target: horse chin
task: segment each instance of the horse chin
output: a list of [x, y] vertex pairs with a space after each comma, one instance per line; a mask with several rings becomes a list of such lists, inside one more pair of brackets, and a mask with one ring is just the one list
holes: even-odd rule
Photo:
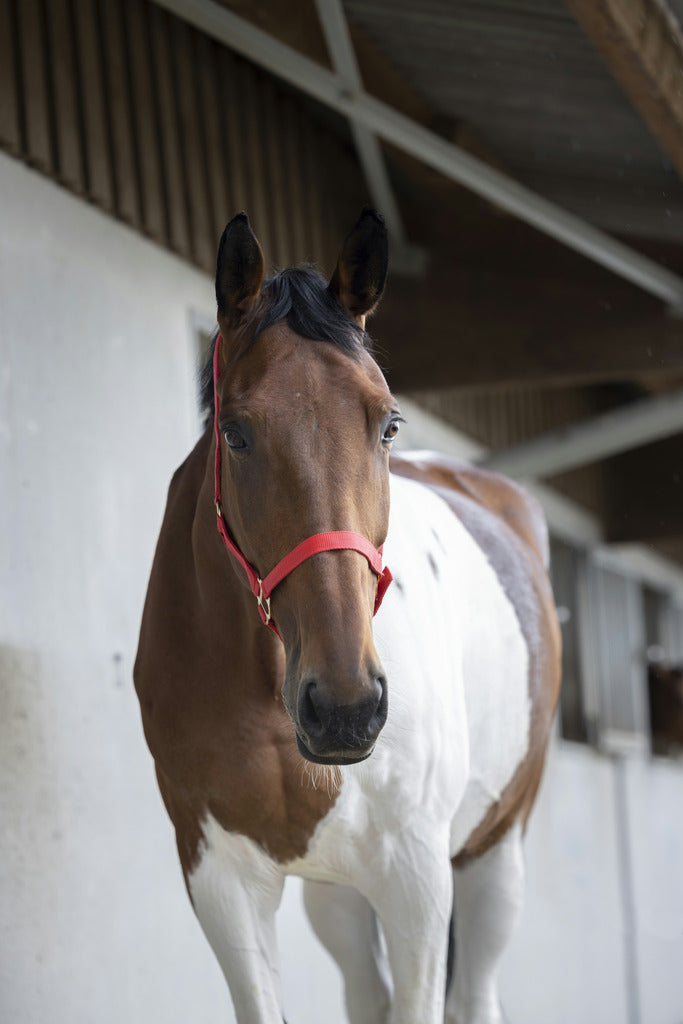
[[374, 750], [375, 744], [373, 743], [364, 753], [339, 752], [328, 755], [317, 754], [310, 751], [297, 732], [296, 737], [297, 745], [300, 753], [304, 758], [312, 763], [331, 766], [342, 766], [355, 764], [363, 761], [370, 757]]

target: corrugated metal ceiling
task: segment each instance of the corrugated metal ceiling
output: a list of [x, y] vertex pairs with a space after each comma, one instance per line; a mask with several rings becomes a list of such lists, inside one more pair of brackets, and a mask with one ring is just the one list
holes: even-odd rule
[[439, 115], [465, 121], [487, 143], [512, 175], [587, 218], [624, 234], [649, 235], [654, 238], [683, 238], [683, 185], [562, 0], [424, 0], [418, 5], [408, 0], [344, 0], [347, 13]]

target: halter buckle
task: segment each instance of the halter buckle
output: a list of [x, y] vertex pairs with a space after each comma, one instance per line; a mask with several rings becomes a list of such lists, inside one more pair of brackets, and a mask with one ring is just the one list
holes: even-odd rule
[[256, 596], [258, 606], [262, 613], [264, 624], [268, 625], [271, 619], [271, 597], [266, 598], [263, 594], [263, 581], [259, 578], [256, 579], [259, 587], [259, 592]]
[[215, 506], [218, 518], [221, 519], [223, 514], [222, 513], [222, 508], [220, 502], [216, 498], [215, 502]]

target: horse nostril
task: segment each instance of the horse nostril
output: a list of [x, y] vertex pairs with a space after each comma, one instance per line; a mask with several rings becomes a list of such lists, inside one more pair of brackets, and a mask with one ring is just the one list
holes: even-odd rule
[[388, 703], [386, 678], [382, 675], [377, 675], [374, 680], [376, 700], [367, 727], [368, 735], [375, 739], [385, 724], [387, 716]]
[[350, 703], [339, 703], [333, 688], [325, 686], [325, 681], [312, 675], [302, 681], [298, 699], [298, 726], [308, 744], [312, 743], [314, 750], [326, 749], [353, 750], [374, 742], [385, 723], [387, 716], [387, 689], [385, 677], [380, 673], [371, 672], [364, 687], [358, 685], [359, 692], [355, 700]]
[[310, 738], [320, 738], [324, 731], [324, 727], [319, 710], [320, 699], [315, 681], [310, 681], [303, 685], [299, 703], [299, 718], [300, 724]]

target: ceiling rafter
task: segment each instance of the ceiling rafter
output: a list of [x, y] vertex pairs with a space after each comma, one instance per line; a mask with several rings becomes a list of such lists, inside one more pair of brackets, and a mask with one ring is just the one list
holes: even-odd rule
[[[540, 238], [532, 254], [524, 244], [524, 231], [509, 231], [503, 223], [497, 231], [483, 235], [490, 249], [510, 254], [507, 266], [476, 265], [467, 253], [449, 255], [444, 246], [433, 249], [432, 270], [425, 280], [388, 281], [386, 297], [371, 321], [371, 330], [380, 347], [391, 340], [391, 359], [387, 371], [392, 388], [414, 390], [450, 387], [551, 386], [639, 379], [667, 382], [683, 373], [683, 323], [647, 296], [591, 265], [552, 248]], [[416, 354], [415, 339], [419, 339], [419, 358]]]
[[[350, 124], [358, 156], [374, 202], [383, 213], [388, 230], [398, 244], [403, 244], [406, 237], [405, 230], [394, 192], [390, 183], [378, 139], [364, 125], [352, 120]], [[340, 0], [315, 0], [319, 18], [325, 37], [332, 65], [345, 82], [351, 92], [363, 91], [363, 83], [349, 31], [348, 23]]]
[[[363, 124], [351, 118], [350, 125], [356, 150], [373, 203], [383, 214], [388, 230], [391, 249], [392, 267], [395, 271], [419, 273], [425, 270], [426, 252], [408, 244], [402, 217], [388, 173], [382, 150], [378, 138]], [[316, 6], [332, 64], [352, 92], [363, 91], [363, 83], [341, 0], [316, 0]]]
[[154, 0], [160, 5], [345, 116], [362, 124], [387, 142], [397, 146], [487, 200], [505, 209], [527, 223], [653, 294], [679, 312], [683, 308], [683, 279], [672, 272], [542, 197], [387, 105], [364, 92], [350, 93], [342, 77], [314, 62], [212, 0]]
[[521, 478], [542, 478], [567, 471], [670, 436], [683, 431], [683, 390], [622, 406], [529, 439], [521, 443], [493, 452], [479, 462], [486, 468]]
[[683, 178], [683, 33], [677, 20], [664, 0], [566, 0], [567, 5], [621, 87], [679, 174]]

